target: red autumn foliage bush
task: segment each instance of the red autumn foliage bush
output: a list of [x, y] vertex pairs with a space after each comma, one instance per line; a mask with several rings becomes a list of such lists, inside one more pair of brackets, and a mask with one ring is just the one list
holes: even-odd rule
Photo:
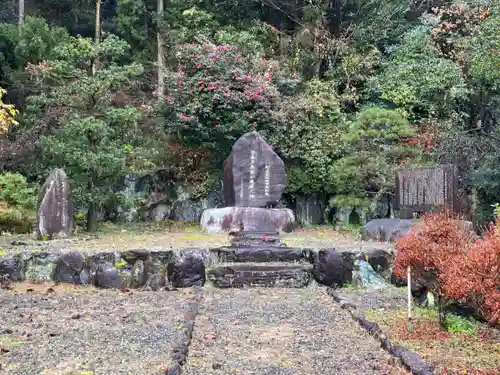
[[497, 219], [495, 226], [483, 235], [483, 239], [477, 241], [468, 247], [467, 251], [458, 258], [457, 261], [450, 265], [445, 276], [443, 285], [445, 294], [450, 298], [457, 300], [465, 299], [484, 317], [492, 323], [500, 323], [500, 219]]
[[395, 275], [402, 279], [406, 278], [407, 266], [411, 267], [412, 278], [423, 281], [429, 290], [440, 298], [447, 300], [465, 300], [475, 308], [479, 314], [493, 323], [500, 323], [500, 219], [495, 226], [483, 235], [483, 239], [473, 243], [471, 235], [459, 227], [459, 223], [446, 213], [425, 215], [412, 233], [400, 239], [396, 245], [397, 252], [394, 271]]
[[420, 223], [416, 225], [415, 230], [408, 235], [400, 239], [396, 245], [397, 253], [395, 264], [394, 273], [401, 278], [406, 278], [406, 270], [409, 265], [411, 268], [412, 278], [424, 281], [429, 290], [438, 296], [444, 296], [442, 288], [445, 275], [450, 265], [462, 256], [463, 251], [471, 239], [469, 234], [459, 228], [458, 222], [445, 213], [425, 215]]

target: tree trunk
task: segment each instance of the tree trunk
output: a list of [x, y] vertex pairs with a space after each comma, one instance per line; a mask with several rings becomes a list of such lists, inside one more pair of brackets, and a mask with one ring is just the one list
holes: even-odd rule
[[20, 31], [24, 22], [25, 12], [25, 0], [19, 0], [18, 7], [18, 21], [19, 29]]
[[95, 202], [93, 202], [89, 205], [87, 215], [87, 232], [96, 232], [97, 230], [98, 215], [97, 206]]
[[[95, 200], [94, 191], [95, 189], [96, 175], [93, 169], [90, 169], [88, 176], [88, 192], [91, 197], [91, 200], [88, 206], [87, 219], [87, 232], [93, 232], [97, 231], [98, 217], [98, 206]], [[90, 145], [91, 152], [95, 152], [95, 144], [91, 142]]]
[[[94, 42], [96, 46], [100, 43], [101, 29], [101, 0], [96, 0], [96, 5], [95, 26], [95, 38]], [[92, 66], [92, 74], [94, 75], [98, 69], [98, 59], [97, 59], [93, 61]]]
[[101, 0], [96, 0], [96, 6], [95, 33], [95, 44], [99, 44], [100, 40], [101, 30]]
[[164, 42], [162, 34], [162, 23], [164, 11], [164, 0], [157, 0], [157, 15], [158, 19], [157, 24], [157, 47], [158, 81], [158, 89], [157, 87], [158, 100], [161, 101], [164, 99], [165, 93], [164, 70], [165, 70], [164, 53]]
[[446, 320], [445, 303], [445, 299], [440, 295], [442, 294], [438, 294], [438, 322], [441, 328], [446, 328]]

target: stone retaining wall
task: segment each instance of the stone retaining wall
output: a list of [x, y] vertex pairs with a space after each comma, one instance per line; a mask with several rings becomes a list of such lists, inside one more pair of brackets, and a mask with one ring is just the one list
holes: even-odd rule
[[[0, 275], [14, 281], [30, 280], [35, 281], [51, 281], [84, 285], [92, 285], [103, 288], [158, 290], [170, 286], [177, 288], [205, 284], [207, 272], [217, 265], [228, 261], [228, 250], [199, 248], [190, 248], [179, 250], [157, 250], [139, 249], [124, 251], [106, 251], [97, 253], [28, 251], [7, 254], [0, 258]], [[363, 249], [355, 248], [331, 248], [318, 250], [283, 247], [269, 250], [265, 253], [280, 252], [280, 254], [267, 254], [272, 259], [293, 255], [287, 264], [294, 263], [313, 264], [309, 272], [319, 284], [340, 287], [352, 281], [353, 260], [357, 258], [368, 259], [375, 270], [385, 277], [389, 274], [393, 256], [391, 250], [376, 248]], [[244, 262], [263, 262], [261, 253], [257, 251], [255, 260], [251, 256], [248, 250]]]

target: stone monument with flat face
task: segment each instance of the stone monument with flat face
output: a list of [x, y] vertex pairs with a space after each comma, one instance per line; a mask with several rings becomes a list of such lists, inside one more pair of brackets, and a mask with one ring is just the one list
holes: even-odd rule
[[67, 176], [62, 169], [55, 169], [50, 175], [43, 186], [40, 193], [37, 208], [37, 237], [40, 239], [47, 237], [50, 239], [55, 238], [62, 238], [71, 236], [74, 229], [74, 208], [72, 200], [72, 194]]
[[439, 165], [434, 167], [403, 169], [396, 170], [395, 208], [401, 219], [409, 219], [413, 218], [414, 214], [418, 214], [446, 209], [453, 213], [460, 214], [460, 206], [458, 202], [458, 168], [454, 165]]
[[231, 154], [224, 164], [224, 193], [227, 206], [252, 207], [268, 207], [276, 204], [279, 200], [287, 184], [287, 177], [284, 163], [261, 136], [255, 131], [244, 134], [233, 146]]
[[287, 184], [287, 177], [284, 163], [268, 144], [257, 132], [253, 131], [245, 134], [239, 138], [233, 146], [232, 151], [224, 164], [224, 194], [227, 207], [204, 210], [201, 220], [201, 227], [206, 231], [213, 233], [228, 231], [233, 232], [288, 232], [292, 230], [295, 222], [294, 213], [289, 209], [268, 208], [278, 203]]

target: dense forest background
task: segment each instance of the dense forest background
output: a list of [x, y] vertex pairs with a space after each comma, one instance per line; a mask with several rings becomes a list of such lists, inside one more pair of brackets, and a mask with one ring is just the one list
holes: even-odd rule
[[[289, 178], [285, 204], [313, 204], [326, 214], [317, 220], [339, 220], [339, 213], [356, 214], [362, 219], [391, 215], [395, 168], [456, 162], [461, 172], [462, 200], [468, 214], [480, 221], [489, 220], [500, 193], [500, 1], [344, 0], [52, 0], [9, 0], [0, 2], [0, 87], [6, 90], [2, 105], [0, 149], [0, 200], [18, 215], [33, 208], [33, 187], [42, 182], [53, 168], [62, 166], [72, 181], [76, 203], [87, 213], [87, 229], [95, 231], [97, 218], [117, 220], [134, 207], [137, 218], [192, 219], [221, 188], [222, 163], [237, 137], [256, 128], [285, 161]], [[133, 190], [145, 193], [138, 196], [126, 191], [134, 177]], [[167, 209], [153, 211], [168, 200]]]

